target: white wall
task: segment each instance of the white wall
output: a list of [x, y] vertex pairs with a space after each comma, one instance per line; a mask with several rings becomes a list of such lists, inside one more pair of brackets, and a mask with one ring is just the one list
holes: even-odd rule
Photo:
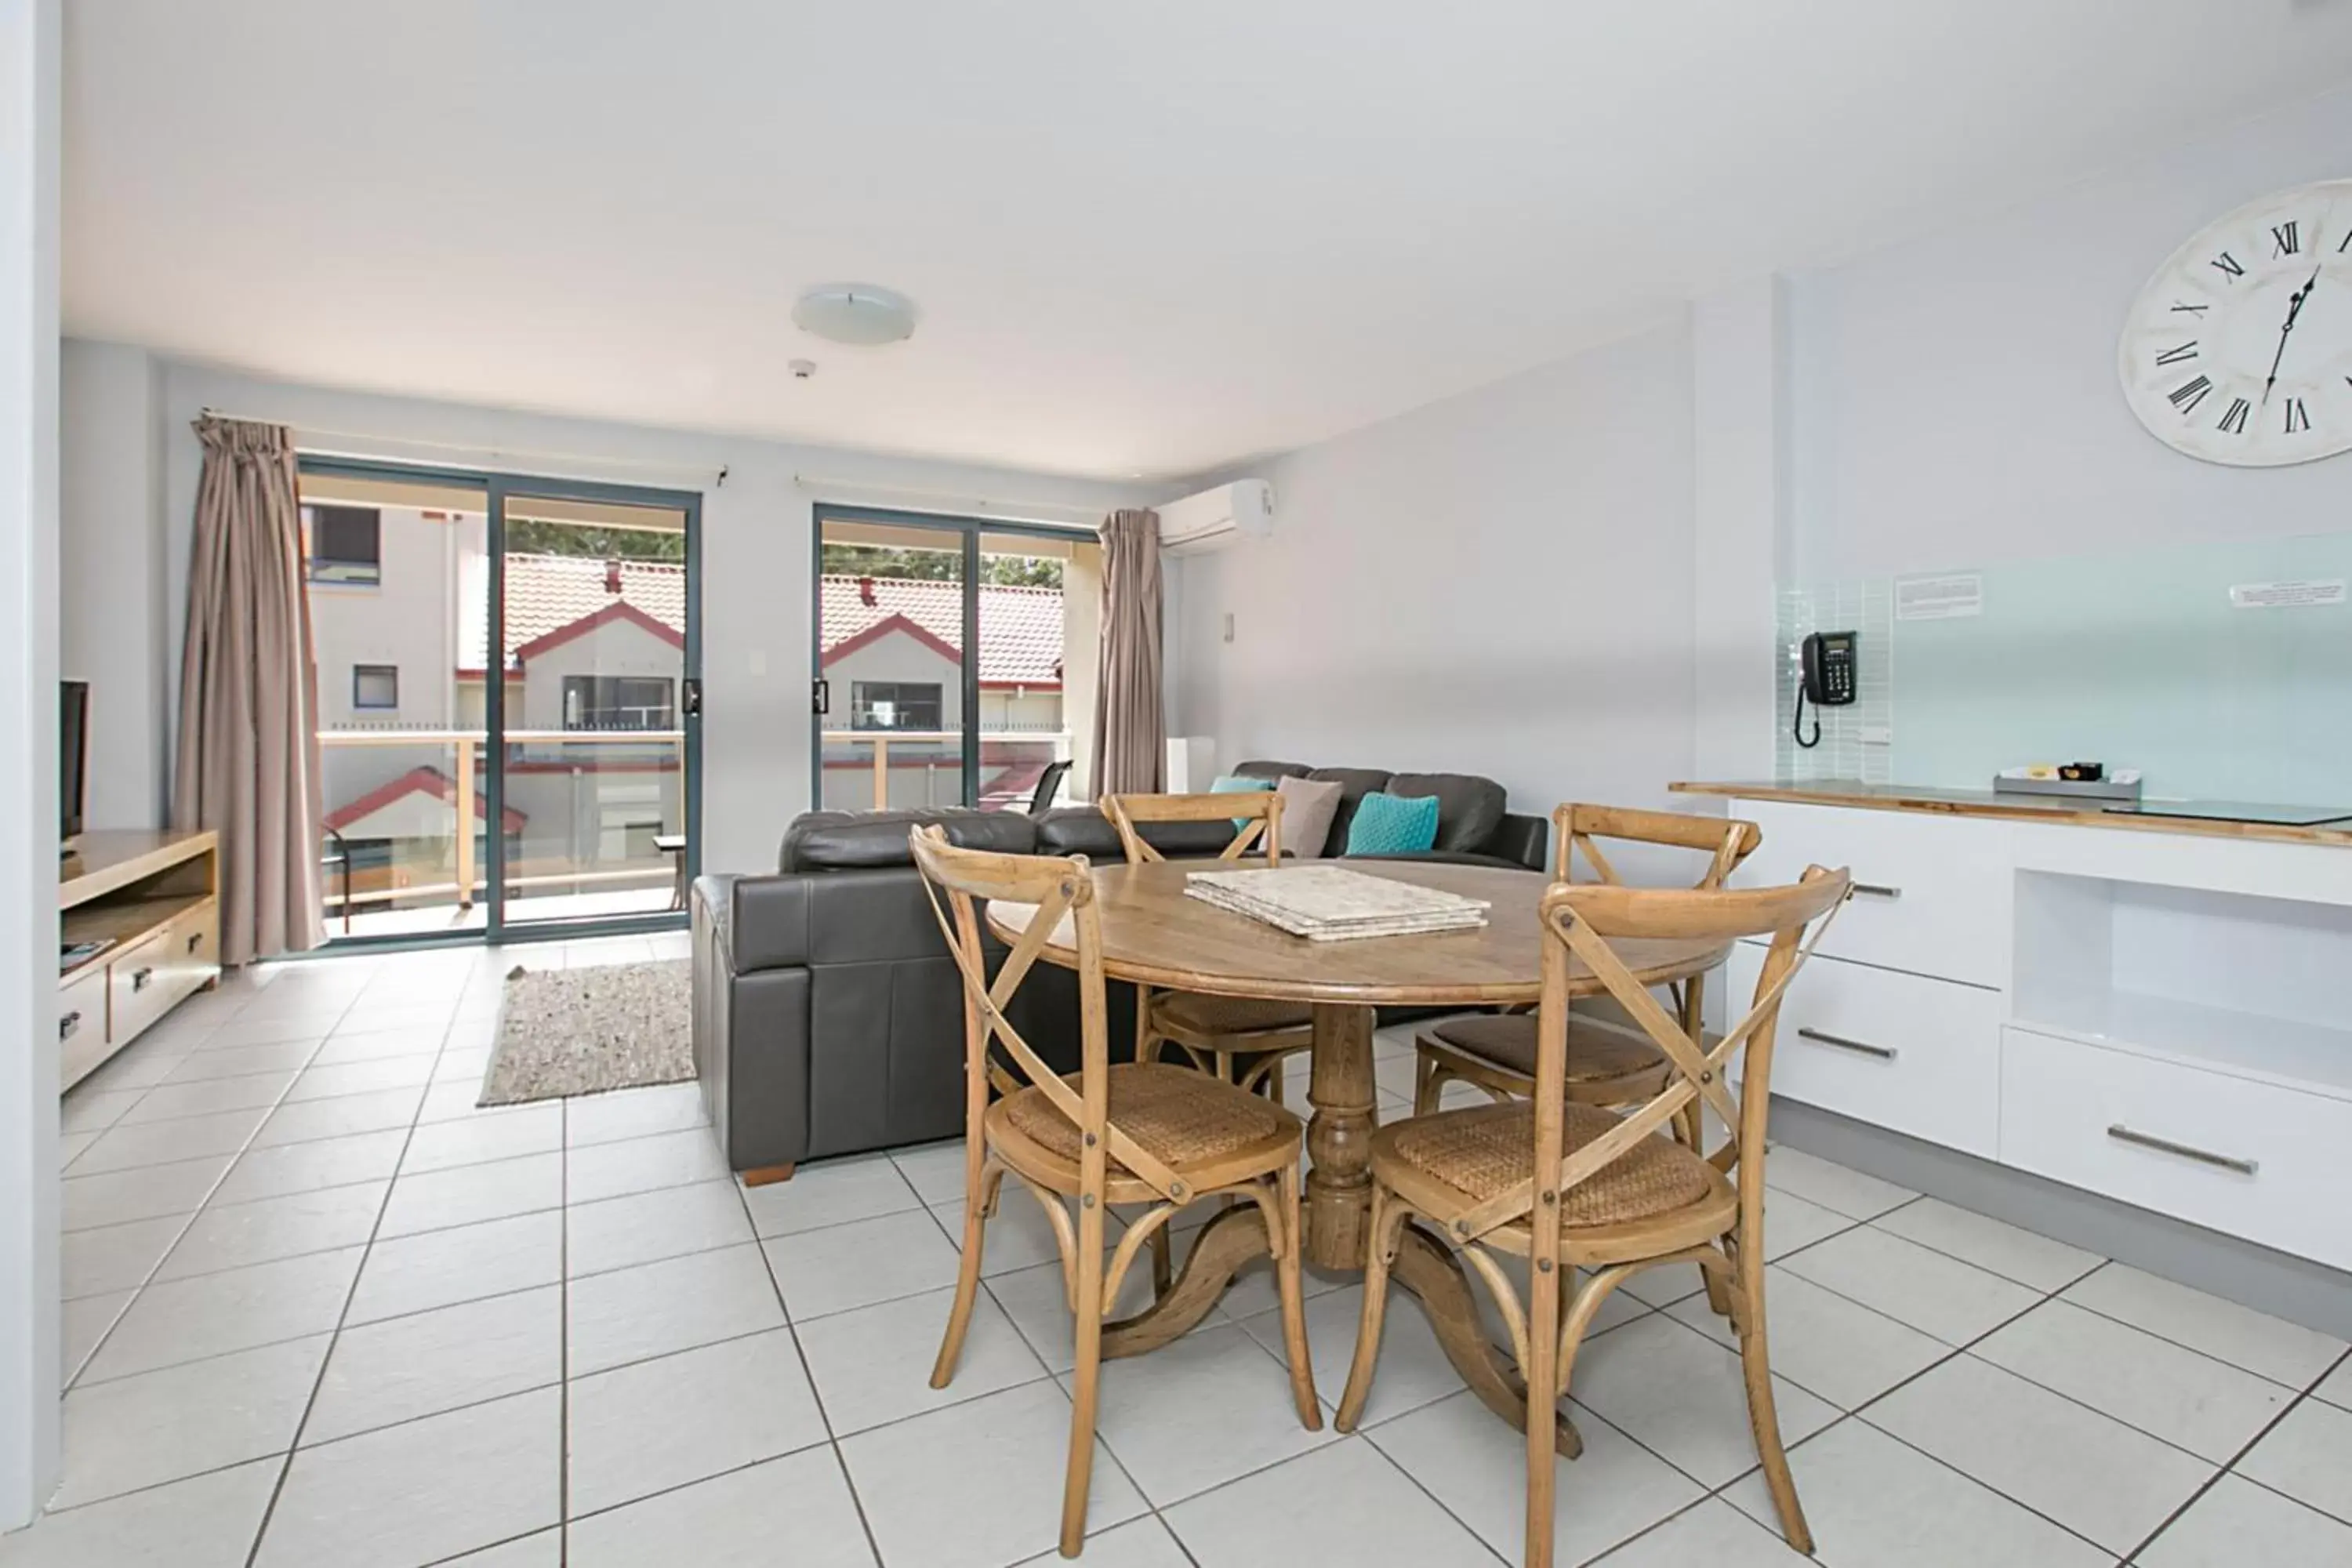
[[58, 1465], [60, 1364], [56, 992], [58, 596], [59, 19], [58, 0], [7, 0], [0, 5], [0, 1531], [27, 1523], [54, 1484]]
[[2149, 437], [2125, 405], [2114, 371], [2118, 334], [2128, 305], [2154, 268], [2203, 224], [2272, 190], [2346, 174], [2352, 140], [2352, 89], [2343, 89], [2224, 131], [2111, 176], [2000, 215], [1790, 280], [1790, 325], [1794, 411], [1792, 489], [1798, 576], [1805, 580], [1882, 574], [2032, 558], [2117, 552], [2170, 543], [2344, 529], [2347, 458], [2270, 470], [2234, 469], [2189, 459]]
[[[1010, 497], [1043, 504], [1055, 518], [1072, 519], [1157, 498], [1130, 488], [708, 434], [667, 431], [286, 384], [205, 367], [164, 363], [161, 424], [167, 463], [161, 559], [131, 538], [108, 542], [161, 575], [173, 670], [185, 601], [185, 562], [201, 457], [188, 424], [205, 408], [290, 423], [322, 449], [448, 466], [469, 466], [702, 491], [706, 719], [703, 752], [704, 865], [718, 869], [769, 868], [786, 822], [807, 805], [810, 777], [811, 504], [824, 498], [949, 511], [975, 510], [957, 497]], [[106, 610], [79, 595], [67, 601], [67, 620], [87, 625]], [[160, 741], [147, 765], [159, 781], [168, 773], [169, 746]]]
[[68, 342], [62, 354], [60, 486], [62, 593], [68, 604], [108, 605], [108, 615], [68, 616], [61, 628], [61, 674], [91, 682], [85, 820], [92, 827], [151, 827], [163, 822], [169, 784], [152, 767], [163, 739], [162, 718], [176, 683], [177, 648], [168, 646], [161, 575], [133, 566], [159, 558], [164, 534], [161, 367], [142, 351], [112, 344]]
[[[1314, 763], [1480, 773], [1504, 783], [1517, 810], [1539, 812], [1580, 795], [1631, 804], [1663, 801], [1664, 783], [1691, 773], [1694, 732], [1692, 348], [1689, 327], [1678, 322], [1251, 468], [1276, 484], [1278, 521], [1271, 539], [1174, 563], [1170, 659], [1180, 667], [1171, 732], [1214, 736], [1221, 766], [1258, 755]], [[1234, 616], [1235, 640], [1222, 641], [1222, 618]]]

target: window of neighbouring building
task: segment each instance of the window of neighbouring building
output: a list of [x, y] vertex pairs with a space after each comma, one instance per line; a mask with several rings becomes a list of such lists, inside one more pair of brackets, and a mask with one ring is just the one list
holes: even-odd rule
[[852, 687], [852, 728], [858, 730], [893, 730], [940, 731], [943, 721], [942, 686], [939, 683], [856, 681]]
[[353, 668], [352, 705], [355, 710], [395, 710], [399, 706], [398, 668], [391, 665], [355, 665]]
[[562, 689], [563, 727], [568, 730], [611, 731], [667, 730], [675, 727], [675, 681], [667, 677], [564, 676]]
[[315, 583], [347, 585], [378, 585], [382, 579], [382, 516], [378, 509], [339, 505], [308, 505], [300, 509], [308, 539], [310, 580]]

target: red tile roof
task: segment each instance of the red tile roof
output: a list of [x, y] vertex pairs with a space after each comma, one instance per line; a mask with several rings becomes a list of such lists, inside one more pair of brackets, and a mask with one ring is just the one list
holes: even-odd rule
[[[950, 655], [960, 650], [962, 638], [962, 588], [960, 583], [831, 575], [821, 578], [820, 624], [828, 659], [894, 617], [901, 618]], [[1063, 591], [1059, 589], [982, 584], [980, 590], [980, 679], [986, 685], [1055, 686], [1061, 681], [1064, 647]]]
[[[509, 668], [516, 668], [536, 648], [552, 646], [613, 618], [616, 602], [681, 638], [685, 623], [685, 571], [681, 565], [629, 561], [619, 562], [620, 594], [609, 592], [611, 563], [593, 557], [518, 554], [507, 558], [505, 642]], [[950, 582], [827, 575], [821, 580], [821, 623], [828, 661], [847, 644], [887, 634], [893, 617], [952, 657], [961, 647], [961, 584]], [[1057, 686], [1062, 679], [1064, 624], [1061, 589], [982, 584], [980, 591], [981, 680], [989, 686]], [[480, 671], [484, 632], [478, 625], [460, 658], [461, 668]]]
[[[410, 794], [424, 793], [455, 806], [456, 784], [449, 776], [432, 765], [419, 765], [327, 814], [324, 825], [339, 831], [358, 822]], [[529, 820], [526, 813], [509, 805], [502, 810], [501, 819], [507, 832], [520, 833]], [[487, 821], [487, 804], [478, 782], [471, 805], [476, 823]]]

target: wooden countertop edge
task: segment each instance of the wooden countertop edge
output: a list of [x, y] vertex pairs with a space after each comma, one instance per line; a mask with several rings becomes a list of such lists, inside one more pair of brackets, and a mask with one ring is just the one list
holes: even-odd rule
[[1858, 793], [1830, 784], [1818, 785], [1677, 780], [1668, 785], [1671, 793], [2049, 824], [2109, 830], [2352, 847], [2352, 829], [2336, 826], [2313, 826], [2138, 816], [2059, 806], [1941, 798], [1930, 794]]

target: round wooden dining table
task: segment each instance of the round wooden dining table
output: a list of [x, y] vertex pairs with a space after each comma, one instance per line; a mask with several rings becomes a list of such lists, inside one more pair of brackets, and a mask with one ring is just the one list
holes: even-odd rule
[[[1377, 1006], [1473, 1007], [1538, 1002], [1542, 985], [1538, 902], [1549, 879], [1538, 873], [1478, 866], [1402, 860], [1349, 861], [1349, 869], [1488, 901], [1489, 923], [1475, 930], [1332, 942], [1307, 940], [1186, 895], [1186, 877], [1196, 869], [1264, 868], [1264, 861], [1111, 865], [1093, 869], [1105, 975], [1157, 989], [1310, 1003], [1313, 1019], [1304, 1210], [1306, 1262], [1329, 1270], [1365, 1268], [1370, 1181], [1368, 1149], [1376, 1122], [1373, 1037]], [[1395, 1279], [1420, 1298], [1450, 1359], [1481, 1399], [1517, 1425], [1526, 1420], [1523, 1385], [1489, 1343], [1465, 1275], [1452, 1250], [1416, 1226], [1407, 1226], [1394, 1268]], [[1202, 1229], [1175, 1283], [1145, 1313], [1105, 1327], [1104, 1355], [1135, 1354], [1181, 1336], [1207, 1314], [1237, 1270], [1266, 1251], [1264, 1225], [1254, 1205], [1228, 1208]], [[1729, 952], [1724, 942], [1656, 940], [1615, 943], [1620, 957], [1645, 985], [1677, 982], [1718, 967]], [[989, 907], [990, 925], [1008, 942], [1025, 931], [1034, 907], [998, 903]], [[1040, 955], [1067, 968], [1078, 963], [1067, 916]], [[1604, 986], [1580, 961], [1571, 959], [1570, 994], [1599, 994]], [[1560, 1423], [1559, 1447], [1571, 1455], [1578, 1446], [1572, 1427]]]

